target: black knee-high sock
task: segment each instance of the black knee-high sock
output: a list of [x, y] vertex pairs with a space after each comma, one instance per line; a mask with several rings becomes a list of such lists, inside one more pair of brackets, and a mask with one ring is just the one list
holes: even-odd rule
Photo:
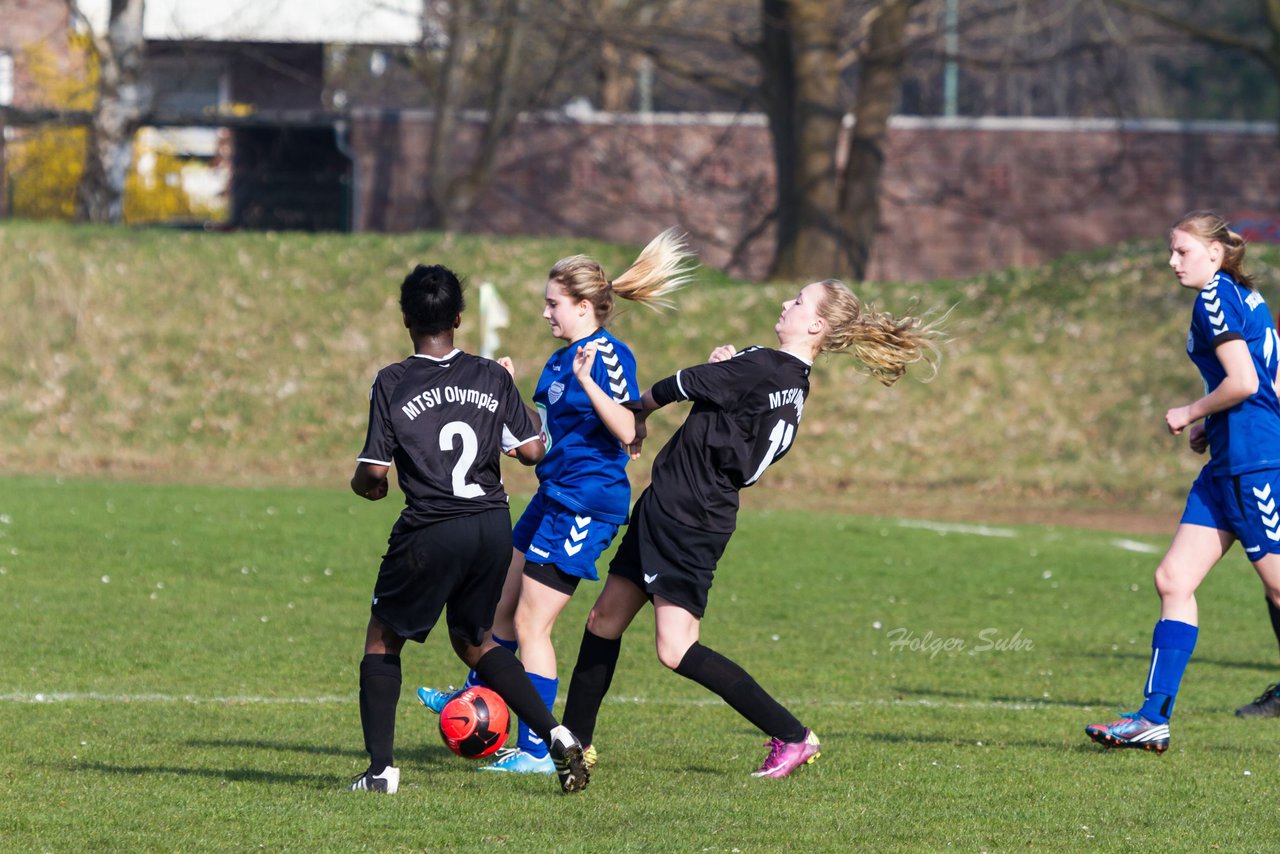
[[801, 722], [758, 685], [748, 673], [731, 660], [695, 641], [674, 671], [702, 685], [721, 697], [738, 713], [767, 734], [784, 742], [795, 743], [805, 739], [805, 728]]
[[360, 684], [359, 701], [362, 726], [366, 749], [370, 755], [370, 769], [376, 774], [394, 763], [393, 755], [396, 709], [401, 687], [401, 664], [399, 655], [379, 654], [366, 654], [360, 664]]
[[1266, 598], [1270, 620], [1272, 627], [1278, 643], [1280, 645], [1280, 610], [1268, 595]]
[[542, 739], [549, 740], [551, 730], [559, 724], [545, 705], [521, 663], [511, 651], [499, 645], [487, 653], [476, 664], [474, 669], [486, 685], [498, 693], [521, 720]]
[[585, 629], [577, 660], [572, 674], [562, 722], [580, 739], [583, 745], [592, 744], [599, 709], [609, 689], [616, 667], [620, 651], [621, 639], [605, 639]]

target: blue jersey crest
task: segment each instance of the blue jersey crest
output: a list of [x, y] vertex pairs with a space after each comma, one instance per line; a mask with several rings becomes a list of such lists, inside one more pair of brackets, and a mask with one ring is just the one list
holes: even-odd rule
[[1268, 307], [1260, 293], [1238, 284], [1228, 273], [1220, 272], [1200, 291], [1195, 302], [1187, 343], [1188, 356], [1200, 371], [1207, 393], [1217, 387], [1227, 375], [1215, 352], [1219, 345], [1232, 340], [1244, 340], [1247, 345], [1258, 377], [1258, 389], [1253, 395], [1230, 409], [1208, 416], [1205, 423], [1211, 458], [1210, 465], [1215, 475], [1234, 475], [1256, 470], [1280, 467], [1280, 406], [1276, 386], [1278, 364], [1280, 360], [1280, 339]]
[[625, 471], [628, 455], [617, 439], [602, 422], [572, 370], [575, 354], [587, 343], [597, 344], [597, 354], [592, 370], [593, 380], [619, 403], [639, 397], [634, 356], [626, 345], [607, 331], [602, 329], [557, 351], [547, 360], [534, 393], [534, 401], [542, 421], [547, 453], [536, 469], [540, 484], [540, 491], [573, 510], [619, 525], [626, 522], [630, 501], [630, 486]]

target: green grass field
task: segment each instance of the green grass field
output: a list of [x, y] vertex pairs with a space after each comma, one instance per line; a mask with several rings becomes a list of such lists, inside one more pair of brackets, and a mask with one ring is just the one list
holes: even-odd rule
[[[355, 697], [367, 597], [399, 496], [374, 506], [338, 489], [244, 489], [9, 477], [0, 480], [0, 843], [4, 851], [171, 850], [437, 851], [444, 850], [742, 851], [801, 850], [1273, 850], [1280, 722], [1241, 722], [1230, 713], [1274, 676], [1277, 663], [1259, 584], [1238, 552], [1212, 574], [1200, 593], [1203, 637], [1184, 684], [1169, 753], [1105, 752], [1083, 738], [1083, 725], [1136, 703], [1157, 605], [1148, 580], [1165, 540], [1059, 527], [938, 526], [930, 522], [747, 509], [717, 577], [702, 639], [736, 658], [821, 735], [823, 758], [784, 781], [752, 780], [765, 739], [698, 686], [669, 673], [655, 660], [647, 610], [625, 640], [621, 666], [596, 736], [602, 758], [587, 792], [566, 798], [550, 779], [483, 775], [442, 747], [432, 719], [411, 698], [414, 685], [457, 681], [463, 673], [441, 636], [407, 650], [398, 740], [402, 791], [389, 798], [342, 791], [364, 763]], [[595, 586], [587, 585], [571, 605], [556, 633], [563, 668], [569, 668]]]

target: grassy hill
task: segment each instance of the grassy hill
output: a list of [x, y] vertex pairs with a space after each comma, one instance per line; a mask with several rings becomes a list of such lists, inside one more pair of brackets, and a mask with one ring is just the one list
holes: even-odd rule
[[[3, 472], [238, 484], [345, 485], [364, 432], [368, 384], [377, 369], [409, 352], [397, 309], [398, 281], [418, 261], [445, 263], [474, 284], [492, 281], [513, 312], [500, 349], [515, 358], [526, 395], [554, 343], [539, 315], [546, 270], [561, 256], [582, 252], [598, 257], [612, 276], [622, 271], [637, 248], [559, 239], [506, 239], [432, 234], [390, 235], [217, 234], [6, 223], [0, 226], [0, 456]], [[970, 518], [1079, 518], [1081, 514], [1152, 513], [1168, 528], [1200, 460], [1163, 429], [1164, 410], [1199, 394], [1199, 379], [1182, 352], [1191, 300], [1167, 271], [1162, 240], [1071, 258], [1046, 266], [960, 281], [862, 285], [860, 294], [890, 311], [954, 306], [945, 363], [934, 383], [904, 381], [889, 390], [855, 372], [846, 357], [820, 359], [798, 446], [747, 499], [748, 504], [843, 508], [892, 514], [919, 511]], [[644, 385], [703, 358], [719, 342], [771, 344], [779, 303], [794, 293], [797, 283], [744, 284], [705, 269], [671, 316], [629, 306], [612, 327], [637, 353]], [[1278, 253], [1259, 246], [1251, 259], [1264, 293], [1275, 303]], [[459, 344], [477, 350], [474, 289]], [[514, 492], [531, 492], [534, 480], [512, 465], [508, 481]], [[655, 424], [653, 451], [675, 425], [678, 411]], [[637, 485], [648, 476], [644, 461], [632, 469]]]

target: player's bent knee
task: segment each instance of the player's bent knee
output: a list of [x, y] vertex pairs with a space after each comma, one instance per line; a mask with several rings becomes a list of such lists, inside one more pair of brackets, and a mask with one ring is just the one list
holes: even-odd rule
[[692, 644], [687, 642], [674, 643], [664, 642], [660, 639], [657, 643], [657, 657], [664, 666], [673, 671], [679, 667], [685, 655]]
[[600, 623], [598, 612], [593, 608], [589, 613], [586, 622], [586, 628], [594, 634], [600, 635], [599, 627]]
[[681, 661], [684, 655], [674, 656], [660, 648], [657, 654], [660, 662], [668, 669], [674, 671], [678, 668]]
[[614, 639], [620, 637], [625, 626], [619, 627], [617, 618], [607, 613], [593, 608], [587, 617], [587, 629], [601, 638]]

